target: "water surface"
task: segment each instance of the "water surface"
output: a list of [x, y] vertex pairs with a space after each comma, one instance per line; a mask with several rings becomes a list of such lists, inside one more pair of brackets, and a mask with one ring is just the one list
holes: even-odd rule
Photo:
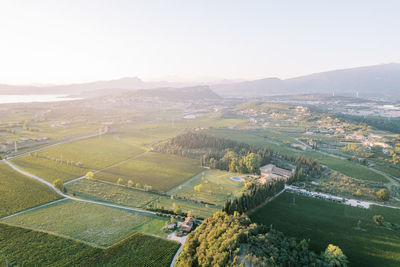
[[67, 97], [67, 95], [53, 94], [43, 94], [39, 95], [0, 95], [0, 104], [15, 103], [20, 103], [41, 102], [56, 102], [61, 101], [76, 100], [80, 98], [77, 98]]

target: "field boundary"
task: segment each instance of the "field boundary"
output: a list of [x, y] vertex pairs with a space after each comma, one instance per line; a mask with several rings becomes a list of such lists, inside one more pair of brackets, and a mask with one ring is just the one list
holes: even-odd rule
[[[133, 160], [148, 153], [149, 151], [147, 150], [139, 154], [129, 158], [113, 164], [101, 169], [97, 170], [92, 170], [94, 174], [101, 172], [108, 169], [119, 165], [129, 161], [132, 160]], [[85, 174], [84, 176], [79, 177], [66, 182], [63, 184], [66, 185], [72, 183], [76, 181], [78, 181], [82, 179], [86, 178]]]
[[54, 204], [68, 199], [66, 198], [62, 198], [43, 204], [41, 204], [37, 206], [21, 211], [8, 215], [5, 216], [0, 218], [0, 221], [3, 220], [22, 214], [38, 209]]
[[1, 224], [8, 225], [14, 227], [30, 230], [36, 232], [40, 232], [66, 239], [72, 240], [78, 242], [94, 247], [102, 249], [106, 249], [108, 247], [101, 246], [95, 243], [86, 241], [80, 239], [74, 238], [70, 236], [57, 233], [40, 229], [37, 229], [29, 227], [23, 227], [18, 225], [8, 224], [10, 223], [1, 222]]

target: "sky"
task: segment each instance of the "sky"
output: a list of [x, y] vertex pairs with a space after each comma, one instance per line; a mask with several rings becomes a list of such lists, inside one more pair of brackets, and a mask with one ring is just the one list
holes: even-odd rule
[[15, 84], [48, 84], [73, 83], [135, 76], [145, 80], [173, 80], [254, 79], [270, 77], [288, 78], [311, 73], [336, 69], [396, 62], [400, 62], [400, 1], [378, 0], [374, 1], [310, 0], [243, 1], [229, 0], [146, 0], [138, 1], [108, 0], [34, 0], [0, 0], [0, 83]]

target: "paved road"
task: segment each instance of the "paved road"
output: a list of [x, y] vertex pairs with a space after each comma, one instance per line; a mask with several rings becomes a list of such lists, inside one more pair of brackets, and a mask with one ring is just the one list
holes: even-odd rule
[[174, 267], [176, 261], [180, 253], [184, 247], [184, 244], [181, 244], [180, 248], [179, 248], [174, 257], [170, 265], [170, 267]]
[[351, 199], [324, 193], [317, 192], [311, 191], [294, 186], [289, 185], [285, 185], [285, 189], [289, 189], [292, 191], [302, 193], [302, 192], [306, 192], [310, 194], [311, 195], [317, 195], [341, 199], [345, 199], [345, 203], [342, 204], [344, 204], [352, 206], [362, 206], [366, 208], [369, 208], [369, 206], [373, 205], [390, 208], [396, 209], [400, 209], [400, 207], [382, 204], [374, 202], [368, 201], [363, 201], [356, 199]]

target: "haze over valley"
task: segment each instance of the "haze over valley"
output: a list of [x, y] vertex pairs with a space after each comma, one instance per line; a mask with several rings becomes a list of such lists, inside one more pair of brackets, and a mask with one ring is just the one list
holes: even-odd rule
[[398, 267], [400, 262], [400, 49], [398, 1], [253, 1], [93, 1], [6, 1], [0, 3], [0, 92], [0, 266], [107, 266], [186, 267], [229, 266]]

